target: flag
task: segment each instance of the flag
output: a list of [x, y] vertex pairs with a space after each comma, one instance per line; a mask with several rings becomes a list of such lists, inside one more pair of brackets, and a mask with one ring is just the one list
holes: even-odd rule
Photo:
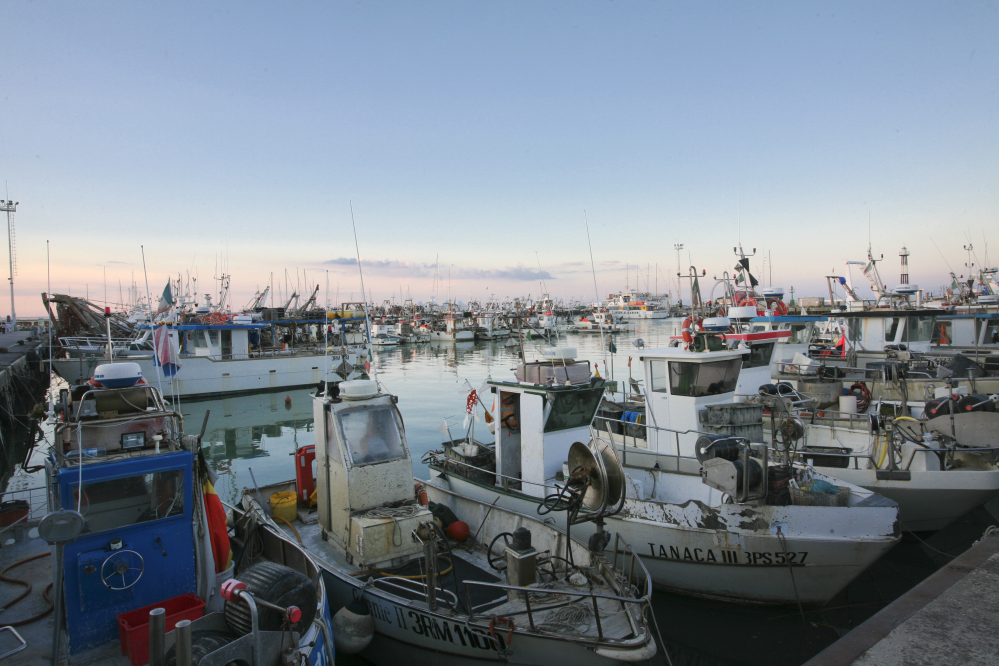
[[164, 375], [168, 377], [175, 375], [180, 368], [178, 349], [175, 346], [175, 340], [171, 339], [167, 326], [162, 325], [154, 328], [154, 339], [156, 354], [154, 361], [155, 365], [162, 367]]
[[695, 276], [693, 281], [691, 290], [692, 296], [692, 305], [695, 307], [701, 305], [701, 298], [698, 278]]
[[528, 330], [525, 335], [525, 339], [530, 342], [532, 338], [530, 329]]
[[373, 363], [373, 359], [371, 347], [368, 345], [366, 357], [364, 363], [365, 372], [366, 374], [370, 373], [370, 370]]
[[169, 279], [159, 301], [156, 314], [160, 314], [168, 310], [172, 306], [173, 302], [172, 291]]

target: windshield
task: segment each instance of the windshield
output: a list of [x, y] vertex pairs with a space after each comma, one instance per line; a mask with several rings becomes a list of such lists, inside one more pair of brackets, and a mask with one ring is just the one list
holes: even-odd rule
[[742, 363], [742, 359], [737, 358], [729, 360], [703, 363], [683, 362], [669, 362], [670, 390], [672, 395], [696, 397], [734, 392]]
[[347, 411], [339, 414], [339, 417], [352, 463], [358, 465], [389, 461], [405, 457], [405, 449], [391, 407], [379, 407]]
[[552, 392], [548, 394], [551, 405], [551, 410], [544, 427], [544, 432], [550, 432], [563, 429], [578, 427], [589, 426], [603, 397], [604, 387], [598, 388], [589, 388], [567, 391]]
[[84, 483], [82, 500], [79, 496], [79, 486], [73, 486], [73, 504], [79, 503], [81, 512], [85, 516], [88, 531], [95, 532], [126, 527], [134, 524], [184, 514], [184, 476], [182, 470], [171, 470], [121, 478]]

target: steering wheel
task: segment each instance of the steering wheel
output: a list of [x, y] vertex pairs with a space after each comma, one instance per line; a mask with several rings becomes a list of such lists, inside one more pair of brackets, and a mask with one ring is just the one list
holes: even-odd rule
[[[118, 591], [127, 589], [135, 585], [142, 576], [144, 569], [144, 560], [140, 554], [133, 550], [123, 550], [112, 553], [102, 562], [100, 573], [102, 582], [110, 590]], [[119, 579], [121, 580], [121, 585], [117, 587], [111, 584]]]
[[[505, 548], [498, 557], [493, 555], [493, 547], [501, 537], [504, 539], [505, 546], [509, 546], [512, 540], [513, 534], [509, 532], [501, 532], [492, 540], [487, 551], [487, 559], [491, 568], [498, 571], [505, 571], [507, 567], [505, 563]], [[502, 567], [496, 565], [502, 563]]]

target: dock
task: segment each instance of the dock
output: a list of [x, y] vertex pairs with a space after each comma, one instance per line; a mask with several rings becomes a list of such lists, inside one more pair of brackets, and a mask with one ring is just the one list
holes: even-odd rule
[[992, 531], [969, 549], [807, 662], [804, 666], [840, 666], [848, 664], [859, 666], [993, 666], [999, 662], [999, 636], [994, 629], [999, 623], [999, 532]]

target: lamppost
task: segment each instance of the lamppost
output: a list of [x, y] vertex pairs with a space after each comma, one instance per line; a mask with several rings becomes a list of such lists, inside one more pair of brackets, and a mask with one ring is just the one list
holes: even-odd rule
[[11, 299], [11, 323], [15, 329], [17, 322], [14, 301], [14, 283], [13, 285], [14, 269], [13, 224], [12, 214], [16, 212], [16, 206], [20, 203], [9, 200], [0, 200], [0, 211], [7, 212], [9, 252], [9, 256], [10, 278], [9, 276]]

